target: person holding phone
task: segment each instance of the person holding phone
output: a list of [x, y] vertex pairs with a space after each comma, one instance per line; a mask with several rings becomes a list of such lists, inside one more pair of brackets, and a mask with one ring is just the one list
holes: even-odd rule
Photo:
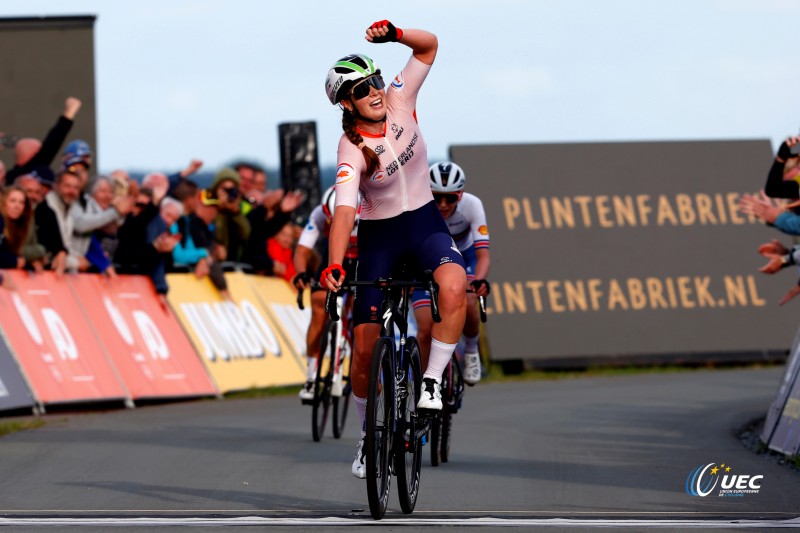
[[[335, 208], [329, 239], [328, 267], [322, 273], [320, 283], [329, 290], [338, 291], [347, 274], [342, 265], [355, 221], [359, 191], [363, 198], [359, 225], [357, 279], [364, 280], [402, 276], [401, 266], [407, 265], [415, 276], [429, 269], [440, 287], [439, 300], [442, 322], [433, 325], [430, 355], [424, 374], [419, 408], [440, 410], [442, 406], [440, 387], [443, 372], [449, 361], [465, 323], [467, 282], [464, 261], [433, 199], [429, 183], [426, 145], [416, 117], [417, 96], [436, 57], [439, 42], [434, 34], [420, 29], [401, 29], [384, 19], [366, 28], [366, 40], [372, 44], [396, 42], [411, 48], [412, 54], [405, 67], [393, 78], [388, 90], [377, 66], [367, 55], [354, 54], [341, 58], [328, 71], [325, 86], [329, 101], [342, 109], [343, 134], [338, 145]], [[351, 471], [358, 479], [367, 476], [362, 454], [369, 371], [374, 343], [380, 332], [381, 292], [374, 288], [359, 288], [354, 303], [355, 338], [351, 377], [354, 399], [360, 416], [362, 437], [358, 444]]]

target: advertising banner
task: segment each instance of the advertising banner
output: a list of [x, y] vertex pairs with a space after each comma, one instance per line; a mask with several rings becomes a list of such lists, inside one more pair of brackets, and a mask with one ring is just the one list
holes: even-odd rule
[[[798, 329], [787, 360], [785, 372], [782, 381], [766, 415], [764, 425], [761, 436], [761, 440], [772, 447], [772, 439], [779, 421], [783, 415], [788, 402], [791, 396], [796, 398], [800, 397], [794, 390], [798, 385], [798, 375], [800, 375], [800, 329]], [[793, 410], [791, 406], [785, 412], [790, 415], [793, 413], [797, 416], [799, 413], [796, 405]], [[799, 443], [800, 441], [800, 431], [797, 431], [797, 437]], [[800, 430], [800, 425], [796, 429]], [[780, 438], [775, 440], [784, 440]]]
[[308, 295], [309, 291], [305, 291], [304, 310], [300, 310], [297, 304], [297, 291], [291, 284], [280, 278], [257, 276], [248, 276], [247, 278], [265, 311], [269, 315], [279, 324], [279, 331], [284, 335], [285, 339], [290, 346], [295, 357], [304, 357], [306, 350], [306, 335], [311, 317], [310, 299]]
[[490, 239], [492, 292], [488, 300], [490, 315], [487, 325], [493, 358], [501, 360], [574, 357], [782, 351], [788, 347], [796, 327], [796, 314], [776, 304], [797, 279], [796, 275], [765, 276], [756, 270], [767, 261], [756, 252], [759, 245], [782, 235], [758, 221], [743, 216], [736, 207], [741, 194], [762, 189], [773, 157], [768, 140], [752, 141], [607, 143], [474, 146], [452, 146], [452, 159], [464, 168], [467, 178], [466, 190], [480, 197], [486, 210]]
[[11, 353], [2, 334], [0, 336], [0, 411], [18, 409], [34, 406], [35, 401], [29, 390]]
[[99, 275], [84, 274], [68, 278], [76, 298], [83, 307], [98, 336], [101, 343], [106, 349], [133, 399], [216, 395], [217, 391], [194, 349], [173, 313], [161, 307], [151, 281], [144, 276], [121, 276], [116, 280], [111, 280]]
[[208, 279], [199, 280], [190, 274], [171, 274], [167, 276], [170, 289], [168, 297], [171, 306], [197, 349], [202, 360], [221, 392], [226, 392], [251, 388], [301, 383], [305, 380], [305, 372], [286, 336], [273, 318], [266, 313], [247, 276], [241, 273], [227, 273], [226, 278], [233, 301], [224, 301]]
[[790, 456], [796, 456], [800, 451], [800, 383], [795, 379], [782, 410], [780, 416], [770, 439], [769, 438], [768, 447], [773, 450], [778, 451]]
[[0, 290], [0, 321], [10, 347], [26, 376], [37, 401], [43, 404], [62, 402], [126, 399], [130, 397], [98, 340], [97, 332], [74, 298], [69, 283], [70, 275], [58, 280], [51, 272], [34, 275], [17, 271], [6, 271], [16, 285], [17, 290]]

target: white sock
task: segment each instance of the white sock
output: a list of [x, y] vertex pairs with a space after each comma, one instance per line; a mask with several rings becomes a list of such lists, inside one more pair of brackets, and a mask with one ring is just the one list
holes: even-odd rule
[[317, 365], [318, 358], [314, 357], [307, 357], [307, 381], [312, 381], [316, 379]]
[[359, 417], [361, 421], [361, 436], [363, 439], [366, 435], [366, 428], [365, 424], [367, 403], [367, 399], [358, 397], [353, 393], [353, 399], [355, 403]]
[[423, 378], [433, 378], [440, 382], [444, 371], [457, 345], [444, 343], [432, 338], [428, 365], [424, 373]]
[[465, 336], [465, 353], [474, 353], [478, 352], [478, 346], [479, 334], [473, 337], [469, 337]]

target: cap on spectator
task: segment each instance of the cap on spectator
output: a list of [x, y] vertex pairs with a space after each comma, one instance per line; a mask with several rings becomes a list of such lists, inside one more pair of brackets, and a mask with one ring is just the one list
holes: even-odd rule
[[36, 179], [39, 183], [47, 186], [52, 188], [55, 180], [55, 176], [52, 170], [47, 166], [41, 166], [36, 168], [30, 172], [30, 176]]
[[69, 156], [64, 159], [63, 167], [66, 169], [76, 164], [83, 164], [86, 168], [90, 168], [90, 163], [86, 160], [85, 156], [72, 155], [74, 156]]
[[82, 140], [76, 140], [69, 143], [66, 147], [64, 153], [65, 158], [76, 156], [84, 157], [88, 156], [90, 157], [93, 155], [88, 143]]
[[216, 190], [221, 183], [226, 180], [230, 180], [234, 181], [237, 186], [240, 184], [240, 176], [236, 170], [230, 167], [227, 167], [220, 170], [216, 175], [210, 188], [212, 190]]
[[202, 189], [200, 192], [200, 200], [203, 205], [208, 206], [218, 206], [219, 202], [217, 198], [214, 197], [212, 191], [208, 189]]

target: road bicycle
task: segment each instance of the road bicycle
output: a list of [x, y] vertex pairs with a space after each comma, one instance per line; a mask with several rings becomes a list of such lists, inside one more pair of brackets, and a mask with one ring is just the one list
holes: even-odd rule
[[[430, 438], [431, 465], [435, 467], [448, 462], [450, 455], [450, 447], [452, 440], [452, 418], [461, 408], [465, 387], [458, 351], [454, 351], [442, 377], [441, 391], [443, 408], [441, 412], [433, 418], [431, 425]], [[485, 296], [479, 296], [478, 300], [481, 322], [485, 323], [487, 319], [485, 301]]]
[[[350, 381], [350, 369], [352, 358], [352, 326], [351, 322], [353, 290], [341, 290], [335, 299], [335, 306], [342, 320], [334, 321], [327, 317], [323, 326], [315, 380], [313, 400], [303, 400], [303, 404], [312, 404], [312, 437], [315, 442], [319, 442], [322, 438], [329, 415], [333, 415], [331, 423], [334, 438], [341, 438], [345, 427], [352, 389]], [[297, 299], [299, 309], [304, 310], [303, 291], [299, 291]], [[310, 285], [312, 289], [320, 288], [318, 281], [312, 281]]]
[[[430, 429], [433, 413], [417, 409], [417, 402], [421, 394], [422, 377], [419, 347], [416, 338], [407, 336], [410, 290], [415, 289], [428, 290], [431, 294], [431, 307], [434, 321], [441, 322], [438, 306], [438, 288], [430, 271], [426, 271], [422, 281], [406, 281], [383, 278], [371, 281], [345, 281], [343, 287], [376, 287], [384, 293], [381, 309], [381, 333], [374, 346], [369, 378], [366, 417], [366, 434], [364, 446], [368, 500], [372, 518], [381, 519], [387, 510], [392, 474], [397, 477], [400, 507], [405, 514], [413, 513], [419, 492], [423, 444]], [[335, 293], [329, 291], [325, 307], [332, 321], [338, 319], [337, 307], [332, 303]], [[395, 327], [399, 333], [396, 338]]]

